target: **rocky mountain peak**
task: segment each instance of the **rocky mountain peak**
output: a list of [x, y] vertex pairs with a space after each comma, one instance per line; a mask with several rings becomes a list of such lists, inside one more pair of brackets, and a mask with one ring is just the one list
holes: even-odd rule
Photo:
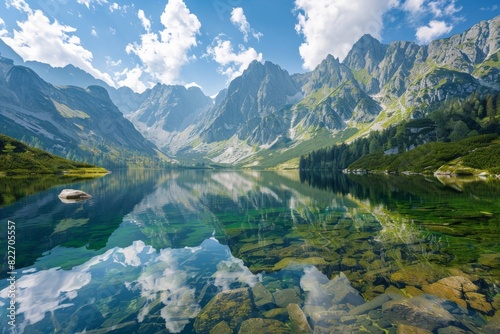
[[372, 72], [378, 65], [383, 59], [386, 53], [387, 49], [387, 45], [383, 45], [376, 39], [369, 34], [365, 34], [355, 43], [343, 62], [344, 64], [352, 69], [367, 69], [367, 71]]

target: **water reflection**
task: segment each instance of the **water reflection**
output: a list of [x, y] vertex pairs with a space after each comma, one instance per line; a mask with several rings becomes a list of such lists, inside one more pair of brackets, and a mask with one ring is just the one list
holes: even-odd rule
[[[263, 324], [280, 332], [294, 327], [303, 318], [317, 332], [336, 330], [394, 331], [405, 322], [393, 314], [402, 307], [415, 313], [406, 316], [424, 316], [427, 306], [443, 316], [430, 324], [417, 323], [412, 324], [435, 332], [440, 328], [453, 327], [487, 333], [487, 315], [494, 315], [498, 308], [499, 252], [493, 227], [499, 216], [497, 185], [487, 185], [485, 190], [472, 183], [463, 185], [461, 192], [422, 178], [386, 178], [337, 175], [315, 181], [292, 173], [213, 171], [127, 171], [73, 186], [95, 196], [87, 202], [66, 206], [56, 200], [61, 187], [42, 192], [1, 210], [1, 214], [19, 222], [20, 253], [26, 258], [17, 266], [25, 271], [18, 277], [18, 329], [27, 333], [65, 332], [70, 333], [138, 332], [205, 333], [217, 326], [236, 332], [248, 327], [254, 330]], [[0, 322], [5, 325], [8, 283], [4, 279], [0, 285]], [[472, 289], [461, 298], [453, 299], [457, 282]], [[475, 215], [479, 224], [469, 224]], [[327, 188], [308, 186], [304, 181]], [[423, 292], [445, 298], [428, 297]], [[299, 309], [287, 306], [296, 303]]]

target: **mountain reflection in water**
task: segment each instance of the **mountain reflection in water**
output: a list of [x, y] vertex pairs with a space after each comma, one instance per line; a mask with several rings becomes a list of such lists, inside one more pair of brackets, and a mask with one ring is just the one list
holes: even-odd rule
[[[29, 254], [38, 240], [36, 257], [23, 256], [22, 269], [18, 264], [16, 333], [132, 333], [154, 333], [164, 331], [175, 333], [207, 333], [215, 327], [235, 332], [270, 329], [277, 333], [295, 331], [301, 326], [318, 332], [345, 331], [391, 332], [409, 325], [436, 332], [440, 329], [492, 333], [498, 329], [494, 319], [498, 317], [500, 265], [498, 221], [500, 216], [500, 188], [498, 183], [468, 183], [459, 191], [431, 179], [407, 177], [324, 175], [318, 179], [296, 173], [213, 171], [128, 171], [80, 184], [79, 188], [95, 196], [87, 202], [63, 207], [53, 199], [62, 187], [52, 188], [0, 209], [0, 215], [16, 221], [19, 234], [16, 252]], [[6, 315], [8, 280], [0, 281], [0, 321], [4, 333], [10, 333]], [[462, 294], [454, 295], [457, 283]], [[5, 241], [6, 230], [0, 232]]]

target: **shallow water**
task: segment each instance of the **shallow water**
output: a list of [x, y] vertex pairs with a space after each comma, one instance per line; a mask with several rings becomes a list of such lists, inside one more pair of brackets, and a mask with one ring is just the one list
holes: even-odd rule
[[[458, 329], [468, 332], [495, 332], [494, 319], [498, 319], [500, 270], [500, 182], [470, 181], [455, 183], [417, 176], [301, 175], [297, 172], [173, 171], [130, 170], [117, 172], [100, 179], [56, 187], [20, 199], [13, 204], [0, 208], [0, 218], [16, 222], [16, 307], [15, 328], [8, 324], [7, 223], [0, 228], [1, 281], [0, 286], [0, 321], [3, 333], [80, 333], [158, 333], [207, 333], [215, 326], [235, 332], [258, 328], [258, 319], [267, 319], [264, 327], [274, 328], [274, 332], [296, 330], [296, 320], [286, 308], [288, 304], [298, 304], [314, 332], [395, 332], [398, 326], [413, 325], [433, 331]], [[449, 313], [435, 321], [407, 323], [391, 313], [395, 303], [403, 303], [400, 298], [424, 305], [423, 309]], [[460, 277], [473, 284], [474, 289], [456, 298], [435, 295], [437, 281], [447, 277]], [[64, 188], [76, 188], [90, 193], [94, 198], [85, 202], [64, 205], [56, 196]], [[361, 308], [374, 298], [385, 303], [364, 312]]]

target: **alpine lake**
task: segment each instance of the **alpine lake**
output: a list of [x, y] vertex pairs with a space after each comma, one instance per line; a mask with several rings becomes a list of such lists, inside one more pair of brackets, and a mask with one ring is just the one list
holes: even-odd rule
[[[417, 176], [330, 174], [302, 174], [296, 171], [158, 170], [118, 170], [102, 178], [65, 184], [47, 180], [47, 186], [33, 191], [34, 180], [22, 182], [0, 178], [0, 193], [7, 204], [0, 207], [0, 328], [2, 333], [387, 333], [500, 333], [500, 180], [453, 179]], [[57, 196], [65, 188], [81, 189], [94, 197], [86, 201], [64, 204]], [[15, 275], [8, 266], [8, 220], [15, 223]], [[15, 325], [9, 312], [12, 274], [15, 278]]]

